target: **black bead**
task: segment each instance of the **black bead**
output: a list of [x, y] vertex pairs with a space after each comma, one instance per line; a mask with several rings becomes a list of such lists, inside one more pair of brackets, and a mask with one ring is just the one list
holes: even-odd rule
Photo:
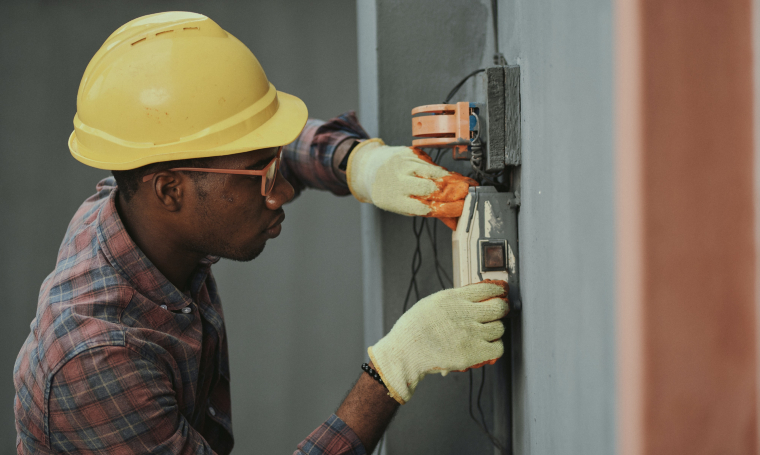
[[382, 385], [385, 387], [385, 385], [379, 373], [369, 366], [368, 363], [363, 363], [361, 366], [362, 370], [368, 374]]

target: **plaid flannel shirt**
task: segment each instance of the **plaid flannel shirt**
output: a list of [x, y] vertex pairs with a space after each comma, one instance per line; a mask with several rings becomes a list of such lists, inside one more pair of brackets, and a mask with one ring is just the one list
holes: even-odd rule
[[298, 139], [283, 149], [283, 161], [281, 165], [281, 171], [283, 175], [294, 187], [297, 195], [306, 187], [330, 191], [337, 195], [345, 195], [350, 194], [347, 184], [337, 176], [332, 164], [333, 154], [340, 143], [348, 139], [365, 139], [369, 137], [358, 122], [353, 111], [349, 111], [327, 122], [313, 119], [309, 119]]
[[[201, 454], [228, 454], [233, 446], [227, 340], [221, 303], [210, 267], [218, 258], [208, 257], [198, 264], [187, 295], [175, 287], [153, 266], [128, 235], [115, 207], [115, 181], [109, 177], [98, 184], [97, 193], [84, 202], [70, 223], [61, 246], [55, 270], [44, 281], [40, 291], [36, 316], [30, 325], [31, 331], [18, 356], [14, 368], [17, 450], [18, 454], [81, 453], [87, 454], [142, 453]], [[345, 186], [332, 170], [332, 154], [339, 143], [350, 137], [366, 137], [352, 112], [326, 123], [311, 119], [298, 141], [288, 147], [282, 163], [291, 181], [299, 190], [309, 186], [346, 194]], [[365, 450], [353, 431], [334, 414], [300, 444], [294, 454], [365, 454]]]

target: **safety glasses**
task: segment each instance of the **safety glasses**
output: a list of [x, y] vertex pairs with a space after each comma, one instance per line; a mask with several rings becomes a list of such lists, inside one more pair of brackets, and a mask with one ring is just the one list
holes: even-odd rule
[[[277, 174], [279, 170], [283, 146], [280, 146], [274, 158], [262, 170], [245, 170], [223, 169], [195, 168], [186, 168], [182, 167], [169, 169], [171, 171], [181, 171], [200, 172], [224, 174], [242, 175], [251, 176], [262, 176], [261, 191], [262, 196], [268, 196], [271, 192], [274, 186]], [[148, 182], [154, 177], [155, 173], [143, 176], [143, 182]]]

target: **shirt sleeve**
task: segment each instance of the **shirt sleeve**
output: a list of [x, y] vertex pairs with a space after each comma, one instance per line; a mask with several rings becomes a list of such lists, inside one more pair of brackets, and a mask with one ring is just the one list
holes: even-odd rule
[[297, 449], [293, 455], [366, 455], [366, 450], [352, 429], [333, 413], [320, 427], [315, 430], [303, 441], [299, 444]]
[[305, 187], [330, 191], [337, 195], [345, 195], [350, 194], [347, 184], [337, 176], [333, 166], [333, 155], [340, 144], [347, 139], [368, 139], [368, 135], [358, 121], [352, 110], [326, 122], [315, 119], [309, 119], [299, 137], [292, 143], [284, 147], [281, 168], [282, 175], [294, 186], [297, 196]]
[[152, 362], [144, 359], [128, 347], [117, 346], [94, 347], [69, 360], [54, 376], [50, 388], [48, 425], [51, 448], [58, 452], [92, 454], [136, 453], [215, 454], [211, 447], [178, 410], [177, 398], [168, 375]]

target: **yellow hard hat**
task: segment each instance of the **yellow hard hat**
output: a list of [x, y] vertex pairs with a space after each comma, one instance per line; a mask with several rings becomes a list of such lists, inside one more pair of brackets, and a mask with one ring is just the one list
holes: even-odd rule
[[69, 149], [76, 159], [92, 167], [113, 170], [126, 170], [157, 162], [226, 155], [288, 144], [297, 138], [307, 120], [307, 108], [300, 99], [277, 90], [268, 80], [257, 59], [246, 46], [210, 19], [200, 14], [185, 12], [165, 12], [137, 18], [122, 26], [109, 37], [87, 66], [78, 91], [74, 130], [69, 139]]

